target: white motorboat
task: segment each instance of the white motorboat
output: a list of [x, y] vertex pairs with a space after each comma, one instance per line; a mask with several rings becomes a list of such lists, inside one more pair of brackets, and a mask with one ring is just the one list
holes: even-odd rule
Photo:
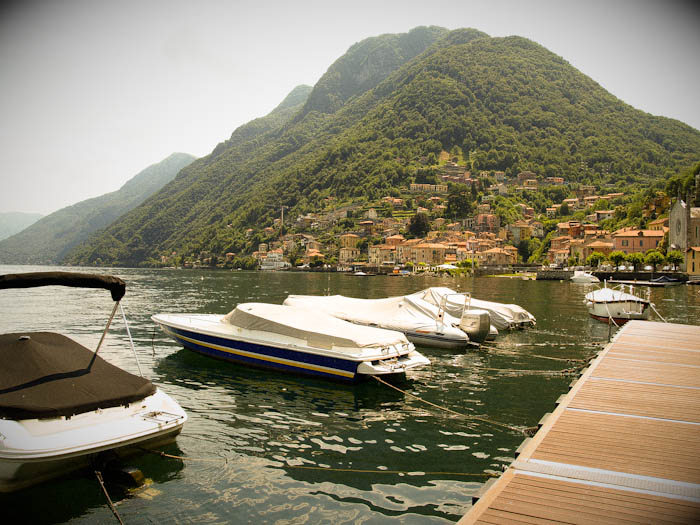
[[[473, 309], [482, 310], [488, 312], [492, 326], [499, 330], [530, 327], [535, 325], [535, 317], [523, 308], [515, 304], [506, 304], [476, 299], [470, 296], [466, 304], [467, 310]], [[455, 317], [465, 314], [465, 300], [463, 294], [446, 287], [430, 287], [406, 297], [417, 297], [429, 303], [436, 305], [442, 305], [449, 314]]]
[[622, 285], [618, 288], [608, 288], [606, 282], [603, 287], [586, 294], [584, 301], [591, 317], [601, 321], [609, 323], [610, 321], [619, 326], [630, 320], [644, 320], [649, 318], [651, 302], [634, 294], [634, 287], [630, 285], [625, 292], [625, 285]]
[[115, 305], [99, 346], [93, 351], [63, 335], [50, 332], [19, 332], [0, 335], [0, 477], [0, 491], [9, 492], [30, 486], [97, 462], [102, 454], [109, 452], [121, 456], [137, 451], [142, 447], [153, 447], [172, 441], [181, 430], [188, 417], [179, 404], [145, 378], [127, 372], [103, 360], [97, 353], [125, 291], [125, 283], [116, 277], [63, 272], [0, 275], [0, 289], [58, 285], [110, 289]]
[[576, 270], [570, 279], [571, 282], [581, 284], [598, 283], [601, 281], [597, 277], [593, 275], [589, 272], [578, 270]]
[[313, 312], [301, 307], [261, 303], [241, 303], [227, 315], [211, 314], [160, 314], [152, 316], [153, 321], [174, 339], [190, 350], [212, 357], [243, 364], [347, 381], [357, 381], [370, 376], [400, 375], [414, 368], [429, 364], [429, 360], [419, 353], [403, 334], [399, 332], [355, 325], [321, 312]]
[[[327, 296], [291, 295], [284, 300], [285, 305], [302, 306], [316, 312], [323, 312], [333, 316], [359, 325], [374, 326], [401, 332], [412, 342], [419, 345], [443, 348], [463, 348], [470, 344], [478, 344], [477, 341], [471, 341], [468, 335], [460, 327], [460, 318], [455, 318], [438, 307], [419, 298], [401, 296], [377, 299], [365, 299], [348, 297], [340, 295]], [[485, 338], [489, 325], [487, 318]]]

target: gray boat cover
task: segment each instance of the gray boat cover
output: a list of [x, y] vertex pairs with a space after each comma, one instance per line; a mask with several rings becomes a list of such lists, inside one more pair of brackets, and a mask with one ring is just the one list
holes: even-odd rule
[[125, 371], [109, 363], [84, 346], [61, 334], [46, 332], [0, 334], [0, 418], [16, 420], [70, 416], [90, 411], [123, 405], [143, 399], [156, 391], [155, 386], [148, 380]]
[[376, 328], [356, 325], [331, 316], [322, 312], [300, 307], [263, 303], [242, 303], [221, 319], [223, 322], [245, 329], [261, 331], [306, 340], [310, 346], [329, 349], [334, 347], [357, 348], [382, 347], [397, 344], [409, 344], [403, 333]]
[[[467, 301], [470, 308], [486, 310], [490, 315], [492, 324], [499, 330], [510, 328], [514, 325], [534, 323], [536, 318], [527, 311], [518, 305], [500, 303], [476, 299], [472, 297]], [[455, 317], [460, 318], [466, 301], [463, 296], [457, 292], [446, 287], [431, 287], [412, 294], [411, 297], [417, 297], [435, 305], [441, 305], [446, 297], [445, 306], [446, 311]]]
[[[335, 317], [355, 323], [376, 325], [393, 330], [404, 331], [433, 331], [450, 332], [452, 325], [459, 324], [459, 319], [448, 315], [444, 316], [444, 324], [439, 321], [439, 311], [436, 306], [420, 299], [409, 296], [403, 296], [375, 299], [367, 299], [348, 297], [340, 295], [324, 296], [298, 295], [290, 295], [284, 300], [284, 305], [301, 306], [316, 311], [325, 312]], [[457, 330], [457, 334], [463, 335]]]

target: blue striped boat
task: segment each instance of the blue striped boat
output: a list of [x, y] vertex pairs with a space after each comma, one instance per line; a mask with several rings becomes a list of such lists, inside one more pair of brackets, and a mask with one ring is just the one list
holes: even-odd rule
[[356, 325], [325, 314], [299, 307], [262, 303], [242, 303], [227, 315], [209, 314], [160, 314], [152, 316], [152, 320], [167, 334], [186, 348], [206, 356], [247, 365], [352, 382], [374, 375], [396, 375], [429, 363], [400, 332]]

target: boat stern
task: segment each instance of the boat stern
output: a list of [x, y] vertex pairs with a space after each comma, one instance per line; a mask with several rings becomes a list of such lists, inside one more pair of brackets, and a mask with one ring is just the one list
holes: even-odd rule
[[406, 354], [391, 358], [362, 362], [358, 365], [357, 374], [371, 376], [402, 374], [409, 370], [431, 364], [429, 360], [419, 352], [414, 350]]

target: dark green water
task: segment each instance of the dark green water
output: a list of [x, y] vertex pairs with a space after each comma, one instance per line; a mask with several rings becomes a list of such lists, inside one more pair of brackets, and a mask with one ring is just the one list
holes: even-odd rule
[[[359, 277], [337, 274], [112, 269], [104, 270], [127, 280], [127, 294], [123, 302], [144, 374], [179, 401], [190, 418], [177, 442], [164, 450], [170, 454], [190, 458], [183, 461], [146, 454], [130, 460], [152, 481], [135, 493], [126, 493], [117, 485], [107, 485], [125, 523], [444, 523], [458, 520], [471, 507], [471, 497], [489, 477], [510, 463], [524, 435], [504, 427], [451, 415], [373, 381], [352, 386], [252, 369], [215, 361], [184, 350], [155, 330], [149, 316], [159, 312], [226, 313], [243, 300], [281, 303], [288, 294], [338, 294], [370, 298], [400, 295], [439, 285], [471, 292], [478, 298], [521, 305], [537, 317], [536, 329], [501, 334], [495, 343], [478, 350], [455, 351], [419, 348], [433, 362], [430, 367], [411, 373], [401, 387], [411, 394], [464, 415], [477, 415], [512, 426], [533, 427], [567, 388], [573, 377], [559, 373], [594, 355], [608, 338], [608, 326], [589, 318], [582, 301], [591, 286], [503, 278]], [[113, 304], [107, 292], [52, 287], [25, 291], [0, 291], [0, 333], [26, 329], [59, 331], [94, 349]], [[80, 473], [11, 495], [0, 495], [3, 522], [40, 522], [116, 523], [93, 473]], [[674, 323], [700, 323], [700, 287], [683, 286], [652, 289], [652, 299], [662, 316]], [[111, 362], [137, 374], [122, 320], [117, 320], [100, 354]], [[0, 266], [0, 274], [49, 268]]]

